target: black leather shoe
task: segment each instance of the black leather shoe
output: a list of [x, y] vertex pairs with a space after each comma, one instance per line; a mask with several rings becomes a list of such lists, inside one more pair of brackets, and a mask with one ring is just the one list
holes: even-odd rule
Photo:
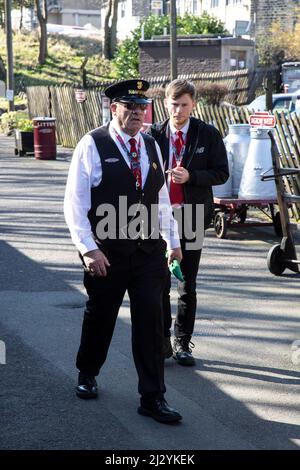
[[190, 341], [190, 336], [185, 336], [183, 337], [179, 337], [174, 339], [173, 350], [173, 357], [177, 362], [179, 364], [185, 366], [191, 366], [195, 365], [195, 360], [192, 354], [192, 350], [190, 349], [194, 348], [194, 344]]
[[173, 353], [173, 351], [171, 343], [171, 338], [169, 337], [164, 337], [163, 342], [163, 353], [164, 359], [167, 359], [172, 357]]
[[76, 388], [76, 395], [80, 398], [84, 399], [88, 399], [97, 398], [98, 394], [97, 382], [96, 381], [94, 376], [83, 374], [85, 373], [79, 372], [78, 381], [78, 385]]
[[144, 416], [148, 416], [159, 422], [169, 424], [167, 423], [172, 423], [180, 421], [182, 417], [177, 411], [169, 406], [165, 399], [157, 399], [152, 401], [146, 402], [141, 399], [141, 406], [138, 407], [138, 413]]

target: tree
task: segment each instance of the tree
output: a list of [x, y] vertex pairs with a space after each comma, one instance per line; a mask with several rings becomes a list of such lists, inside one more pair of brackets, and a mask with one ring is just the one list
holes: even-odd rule
[[[23, 24], [23, 9], [33, 7], [34, 1], [35, 0], [12, 0], [12, 9], [16, 9], [16, 10], [20, 9], [21, 11], [20, 23], [19, 28], [21, 31]], [[0, 28], [4, 28], [4, 0], [0, 0]]]
[[36, 12], [40, 27], [39, 50], [39, 54], [38, 61], [40, 65], [44, 64], [48, 55], [47, 44], [47, 21], [48, 17], [47, 4], [47, 0], [35, 0]]
[[117, 43], [117, 28], [118, 10], [118, 6], [119, 0], [108, 0], [107, 5], [104, 22], [104, 38], [103, 53], [103, 57], [107, 59], [112, 59], [114, 55], [116, 49]]
[[263, 65], [274, 65], [279, 64], [286, 60], [296, 61], [300, 61], [300, 6], [296, 10], [296, 21], [293, 30], [286, 31], [282, 21], [278, 20], [272, 24], [269, 33], [257, 39], [257, 48], [259, 56], [259, 62]]
[[[118, 52], [115, 57], [114, 64], [119, 78], [127, 78], [139, 76], [139, 51], [138, 42], [141, 38], [143, 27], [144, 31], [144, 39], [151, 39], [152, 36], [164, 34], [164, 28], [170, 29], [170, 17], [166, 15], [159, 16], [151, 15], [142, 20], [139, 26], [131, 33], [132, 37], [125, 40], [118, 49]], [[219, 34], [226, 33], [224, 25], [221, 21], [205, 12], [200, 17], [187, 14], [181, 17], [177, 16], [177, 35], [202, 34]]]
[[20, 17], [19, 30], [21, 31], [23, 27], [23, 16], [24, 8], [32, 8], [34, 5], [34, 0], [17, 0], [15, 1], [16, 5], [20, 8]]

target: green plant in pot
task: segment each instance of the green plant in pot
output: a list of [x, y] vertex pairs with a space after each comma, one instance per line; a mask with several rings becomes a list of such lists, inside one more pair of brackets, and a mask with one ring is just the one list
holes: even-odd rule
[[17, 120], [17, 126], [15, 130], [15, 143], [16, 141], [15, 150], [15, 154], [21, 156], [25, 155], [25, 154], [34, 152], [33, 123], [30, 119], [23, 118]]
[[33, 132], [33, 124], [32, 120], [28, 119], [19, 119], [17, 122], [17, 129], [18, 129], [23, 132]]

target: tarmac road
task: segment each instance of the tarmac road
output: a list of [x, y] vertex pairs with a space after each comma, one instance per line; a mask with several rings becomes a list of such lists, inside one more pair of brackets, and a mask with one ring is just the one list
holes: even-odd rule
[[[184, 419], [179, 426], [165, 426], [136, 413], [139, 399], [137, 392], [137, 378], [131, 354], [129, 305], [126, 297], [123, 303], [107, 361], [99, 378], [100, 395], [98, 400], [81, 401], [74, 394], [77, 377], [74, 361], [79, 342], [85, 297], [81, 284], [81, 268], [63, 218], [62, 205], [65, 183], [71, 152], [60, 148], [57, 161], [38, 161], [33, 158], [13, 156], [13, 138], [0, 136], [0, 290], [0, 339], [6, 347], [6, 364], [0, 364], [0, 402], [2, 421], [0, 429], [0, 449], [116, 449], [120, 450], [159, 449], [172, 450], [197, 449], [299, 449], [300, 443], [300, 380], [299, 357], [291, 349], [293, 342], [300, 339], [300, 276], [287, 271], [283, 277], [271, 276], [266, 265], [266, 257], [270, 246], [278, 241], [271, 228], [263, 227], [231, 231], [229, 240], [217, 240], [212, 229], [208, 230], [198, 277], [198, 309], [194, 340], [197, 365], [191, 368], [179, 367], [172, 358], [166, 362], [167, 400], [182, 413]], [[175, 282], [172, 297], [175, 312]]]

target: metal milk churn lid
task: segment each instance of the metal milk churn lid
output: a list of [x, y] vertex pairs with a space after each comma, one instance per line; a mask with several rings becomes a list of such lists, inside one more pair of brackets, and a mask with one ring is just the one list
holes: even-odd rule
[[244, 167], [238, 197], [241, 199], [277, 199], [276, 192], [275, 180], [261, 181], [260, 176], [263, 172], [272, 168], [271, 141], [268, 135], [270, 128], [251, 128], [251, 138], [247, 158]]
[[229, 172], [229, 177], [225, 183], [224, 184], [218, 185], [212, 187], [213, 191], [213, 196], [219, 198], [227, 198], [232, 196], [232, 175], [233, 159], [233, 155], [231, 150], [228, 150], [227, 153]]
[[248, 152], [248, 148], [250, 143], [250, 124], [229, 124], [229, 132], [224, 141], [226, 147], [227, 153], [232, 152], [232, 194], [237, 195], [239, 190], [243, 169], [247, 156]]

